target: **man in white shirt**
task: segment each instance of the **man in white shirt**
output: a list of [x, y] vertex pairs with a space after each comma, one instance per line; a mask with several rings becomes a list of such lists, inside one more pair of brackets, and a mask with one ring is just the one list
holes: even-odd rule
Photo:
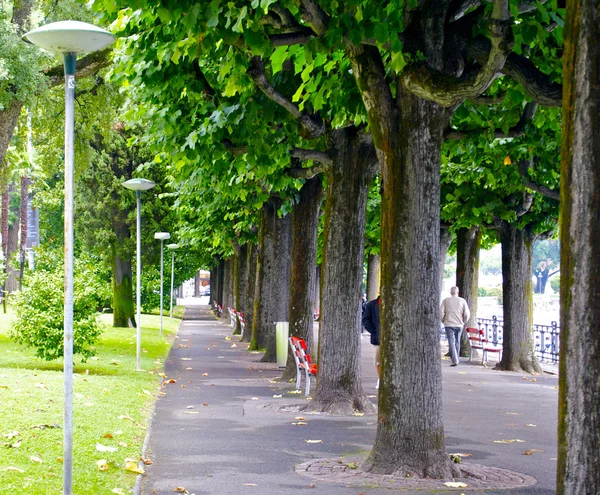
[[458, 287], [454, 286], [450, 290], [451, 296], [444, 299], [441, 304], [440, 309], [441, 320], [445, 327], [446, 334], [448, 339], [449, 349], [452, 361], [451, 366], [457, 366], [459, 362], [461, 333], [464, 327], [467, 323], [470, 317], [470, 312], [466, 300], [458, 295], [459, 291]]

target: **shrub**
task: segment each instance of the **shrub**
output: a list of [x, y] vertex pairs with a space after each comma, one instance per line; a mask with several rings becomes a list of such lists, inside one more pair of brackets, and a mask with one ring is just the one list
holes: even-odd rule
[[489, 288], [487, 291], [488, 296], [494, 297], [498, 297], [498, 302], [499, 304], [503, 304], [503, 293], [502, 288], [503, 287], [499, 286], [497, 287]]
[[482, 287], [478, 287], [478, 296], [480, 297], [484, 297], [488, 296], [488, 292], [486, 288]]
[[[24, 279], [23, 289], [12, 296], [16, 307], [17, 317], [10, 334], [15, 341], [28, 347], [36, 347], [36, 356], [49, 361], [63, 357], [64, 341], [63, 321], [64, 315], [64, 280], [62, 264], [56, 265], [52, 270], [47, 261], [40, 264], [34, 272], [28, 273]], [[98, 303], [94, 273], [82, 269], [82, 264], [78, 262], [75, 267], [73, 313], [74, 326], [73, 331], [73, 353], [81, 355], [84, 361], [95, 353], [94, 345], [101, 335], [101, 329], [96, 320], [96, 310]]]
[[551, 277], [549, 281], [550, 285], [552, 289], [555, 293], [559, 293], [560, 289], [560, 275], [556, 275], [552, 277]]

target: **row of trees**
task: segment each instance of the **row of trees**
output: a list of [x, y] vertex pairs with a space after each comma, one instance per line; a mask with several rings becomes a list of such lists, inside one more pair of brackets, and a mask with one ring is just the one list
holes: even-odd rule
[[[438, 327], [440, 264], [452, 233], [456, 232], [459, 256], [459, 283], [468, 297], [476, 297], [477, 252], [482, 239], [498, 239], [502, 243], [506, 330], [503, 369], [538, 370], [531, 344], [531, 249], [535, 238], [553, 234], [558, 214], [558, 152], [560, 137], [562, 10], [555, 5], [519, 5], [500, 0], [493, 2], [418, 2], [408, 3], [360, 1], [324, 2], [305, 0], [210, 3], [136, 0], [128, 3], [97, 0], [94, 4], [124, 37], [113, 80], [130, 88], [132, 119], [146, 122], [160, 160], [170, 163], [178, 185], [178, 205], [185, 214], [188, 234], [218, 258], [213, 276], [224, 307], [233, 301], [252, 322], [252, 347], [266, 347], [265, 359], [272, 359], [274, 349], [272, 323], [282, 310], [294, 332], [308, 337], [318, 239], [318, 213], [324, 188], [325, 200], [321, 240], [319, 377], [313, 407], [330, 412], [370, 408], [359, 381], [359, 307], [366, 237], [368, 253], [377, 254], [375, 238], [380, 237], [382, 301], [382, 380], [377, 438], [367, 468], [380, 472], [448, 477], [457, 474], [443, 447]], [[381, 191], [381, 227], [367, 228], [367, 205], [373, 211], [368, 192], [378, 168], [381, 176], [375, 191]]]

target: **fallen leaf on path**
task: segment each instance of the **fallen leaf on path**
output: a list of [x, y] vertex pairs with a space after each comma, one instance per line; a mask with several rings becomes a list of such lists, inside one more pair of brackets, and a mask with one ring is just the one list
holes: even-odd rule
[[526, 427], [537, 427], [537, 425], [535, 424], [526, 424]]
[[163, 381], [163, 385], [176, 383], [176, 380], [174, 379], [171, 379]]
[[459, 371], [458, 374], [466, 374], [466, 372], [464, 371]]
[[253, 483], [243, 483], [244, 486], [257, 486], [257, 484]]
[[502, 440], [494, 440], [493, 443], [525, 443], [525, 441], [520, 439], [506, 439]]
[[299, 421], [301, 422], [293, 422], [290, 424], [300, 426], [306, 425], [309, 423], [305, 422]]
[[469, 486], [465, 483], [461, 482], [446, 482], [443, 484], [449, 487], [456, 488], [467, 487]]
[[189, 492], [183, 487], [176, 487], [173, 491], [173, 492], [180, 493], [188, 494]]
[[299, 390], [291, 390], [293, 391], [289, 391], [286, 393], [291, 394], [299, 394], [303, 393]]
[[519, 416], [523, 415], [521, 413], [511, 412], [505, 412], [505, 414], [510, 415], [515, 415]]
[[185, 407], [188, 409], [194, 409], [194, 406], [192, 405]]
[[167, 375], [164, 373], [159, 373], [159, 376], [163, 378], [167, 378]]
[[140, 457], [140, 459], [145, 465], [149, 465], [154, 464], [152, 463], [154, 462], [147, 458]]
[[533, 449], [529, 449], [522, 454], [525, 455], [531, 455], [536, 452], [541, 453], [545, 452], [543, 450]]
[[231, 346], [231, 348], [236, 348], [237, 346], [234, 342]]
[[471, 457], [472, 455], [473, 454], [465, 453], [451, 453], [450, 456], [465, 457]]
[[96, 443], [96, 450], [100, 451], [101, 452], [115, 452], [119, 449], [115, 447], [106, 446], [102, 444], [98, 443]]
[[203, 402], [203, 406], [208, 406], [209, 404], [205, 402], [204, 404]]
[[249, 400], [259, 400], [259, 398], [257, 397], [253, 397]]
[[532, 378], [534, 379], [530, 379], [530, 382], [537, 382], [536, 378]]
[[355, 411], [353, 414], [353, 416], [364, 416], [364, 413], [363, 412]]
[[281, 398], [284, 396], [281, 394], [277, 395], [273, 395], [273, 398]]
[[184, 357], [180, 359], [183, 361], [191, 361], [192, 359], [193, 358]]
[[192, 414], [194, 415], [201, 414], [197, 411], [185, 411], [185, 414]]
[[305, 440], [306, 443], [311, 444], [323, 443], [323, 441], [321, 440]]
[[304, 417], [296, 417], [293, 419], [300, 421], [306, 421], [306, 418]]
[[186, 368], [184, 369], [186, 370], [191, 370], [194, 368], [188, 367]]
[[182, 385], [184, 384], [180, 385], [181, 388], [187, 388], [186, 385]]
[[204, 377], [208, 376], [208, 373], [203, 373], [202, 376]]
[[188, 345], [178, 344], [178, 347], [181, 348], [188, 348]]

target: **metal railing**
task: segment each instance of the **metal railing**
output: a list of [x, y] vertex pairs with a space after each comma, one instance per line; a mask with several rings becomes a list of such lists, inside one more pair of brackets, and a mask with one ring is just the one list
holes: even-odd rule
[[[551, 362], [555, 364], [558, 363], [560, 342], [560, 329], [556, 321], [552, 321], [550, 325], [533, 324], [534, 349], [537, 358], [543, 361]], [[486, 339], [495, 344], [503, 344], [503, 320], [498, 319], [495, 315], [491, 319], [485, 318], [477, 318], [478, 326], [485, 331]]]

